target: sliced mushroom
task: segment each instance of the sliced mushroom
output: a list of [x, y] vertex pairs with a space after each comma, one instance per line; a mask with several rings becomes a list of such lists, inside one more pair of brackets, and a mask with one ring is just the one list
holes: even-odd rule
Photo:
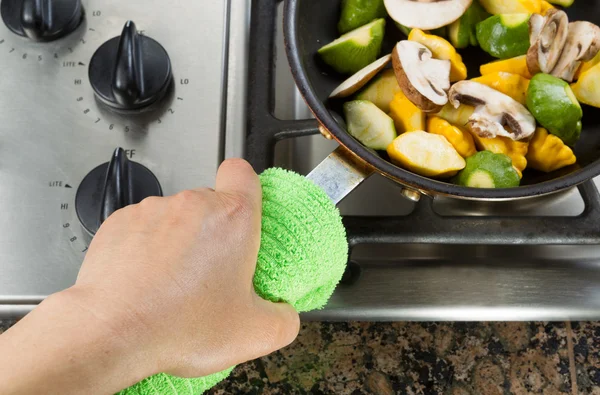
[[473, 0], [383, 0], [388, 13], [393, 20], [402, 25], [412, 28], [418, 28], [424, 30], [433, 30], [450, 24], [458, 19], [464, 14], [471, 4]]
[[382, 70], [391, 60], [391, 55], [386, 55], [356, 73], [341, 84], [331, 93], [330, 98], [343, 98], [352, 95], [364, 86]]
[[530, 38], [531, 46], [527, 53], [527, 65], [529, 70], [532, 75], [536, 74], [540, 72], [549, 73], [553, 70], [559, 60], [568, 36], [569, 24], [567, 15], [564, 11], [553, 9], [547, 12], [545, 17], [538, 14], [533, 14], [529, 21], [530, 31]]
[[449, 93], [449, 101], [457, 109], [461, 103], [475, 106], [475, 110], [469, 118], [467, 126], [472, 132], [483, 138], [493, 138], [497, 136], [504, 136], [516, 141], [529, 139], [534, 134], [536, 127], [536, 121], [532, 114], [521, 104], [510, 97], [490, 87], [473, 81], [461, 81], [453, 85]]
[[450, 88], [450, 70], [451, 64], [449, 60], [433, 59], [431, 51], [423, 45], [412, 41], [404, 40], [397, 44], [392, 53], [392, 60], [394, 71], [400, 87], [409, 100], [424, 112], [438, 112], [448, 101], [447, 92]]
[[567, 40], [561, 55], [560, 59], [550, 74], [569, 82], [572, 82], [575, 74], [580, 67], [581, 63], [593, 59], [600, 50], [600, 28], [592, 23], [583, 21], [577, 21], [569, 24]]
[[546, 20], [544, 16], [540, 14], [533, 14], [530, 18], [529, 23], [530, 45], [533, 46], [538, 39]]

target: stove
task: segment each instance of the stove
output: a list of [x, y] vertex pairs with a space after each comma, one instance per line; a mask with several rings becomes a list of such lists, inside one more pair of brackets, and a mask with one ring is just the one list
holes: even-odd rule
[[[171, 1], [168, 7], [156, 0], [81, 0], [81, 14], [74, 5], [62, 19], [63, 30], [53, 31], [21, 23], [13, 9], [8, 25], [0, 22], [0, 62], [4, 78], [0, 79], [0, 201], [4, 209], [0, 217], [0, 318], [24, 315], [46, 296], [72, 285], [102, 210], [108, 211], [149, 194], [172, 194], [182, 189], [213, 184], [216, 167], [226, 157], [245, 156], [259, 172], [273, 164], [307, 174], [336, 148], [336, 144], [321, 137], [292, 80], [283, 46], [281, 1], [266, 0], [218, 0], [201, 3], [188, 0]], [[310, 320], [581, 320], [600, 319], [600, 199], [593, 181], [558, 195], [516, 202], [490, 203], [423, 198], [417, 203], [404, 198], [401, 187], [382, 177], [372, 176], [340, 204], [352, 251], [346, 277], [325, 309], [303, 316]], [[140, 69], [130, 65], [146, 61], [158, 71], [146, 90], [133, 88]], [[98, 62], [123, 63], [120, 74], [107, 76], [90, 72]], [[135, 56], [117, 56], [132, 42], [142, 43]], [[106, 82], [120, 79], [125, 90], [106, 89]], [[0, 0], [0, 7], [19, 2], [23, 0]], [[171, 77], [168, 72], [162, 48], [169, 58]]]

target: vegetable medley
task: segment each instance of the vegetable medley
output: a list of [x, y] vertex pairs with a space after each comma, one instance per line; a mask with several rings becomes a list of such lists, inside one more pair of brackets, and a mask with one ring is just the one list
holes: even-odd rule
[[[600, 27], [585, 21], [570, 21], [563, 8], [571, 6], [574, 0], [343, 0], [338, 29], [342, 36], [318, 50], [323, 61], [339, 73], [351, 76], [330, 95], [331, 100], [342, 100], [348, 132], [367, 147], [385, 152], [396, 165], [423, 176], [449, 180], [457, 185], [484, 188], [509, 188], [519, 186], [524, 171], [528, 168], [543, 172], [551, 172], [575, 164], [577, 160], [572, 149], [581, 136], [583, 111], [580, 103], [600, 108]], [[458, 50], [475, 45], [499, 60], [480, 66], [480, 77], [467, 80], [467, 68]], [[396, 44], [391, 54], [380, 56], [388, 16], [408, 38]]]

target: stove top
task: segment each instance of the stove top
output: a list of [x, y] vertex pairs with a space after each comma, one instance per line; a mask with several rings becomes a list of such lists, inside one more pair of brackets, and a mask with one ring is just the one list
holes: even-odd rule
[[[31, 37], [19, 37], [0, 21], [0, 59], [5, 77], [0, 80], [0, 198], [4, 210], [0, 217], [0, 317], [23, 315], [49, 294], [72, 285], [92, 235], [80, 225], [79, 217], [126, 198], [134, 200], [150, 190], [151, 179], [159, 183], [163, 194], [213, 183], [215, 171], [222, 158], [244, 156], [260, 171], [274, 164], [307, 174], [337, 146], [318, 135], [317, 124], [295, 88], [283, 49], [282, 2], [275, 0], [238, 0], [232, 8], [230, 0], [199, 2], [181, 0], [168, 3], [153, 1], [82, 0], [84, 15], [80, 25], [60, 39], [42, 43], [31, 41], [56, 32], [20, 32]], [[314, 320], [531, 320], [600, 319], [600, 199], [593, 182], [555, 196], [516, 202], [483, 203], [423, 198], [417, 204], [406, 199], [395, 183], [375, 174], [340, 204], [353, 253], [344, 280], [325, 309], [303, 317]], [[149, 97], [160, 96], [149, 107], [125, 112], [120, 107], [137, 106], [140, 101], [118, 92], [102, 96], [102, 84], [87, 75], [92, 57], [104, 42], [132, 29], [123, 27], [131, 19], [144, 36], [153, 39], [169, 54], [173, 78], [163, 94], [156, 88]], [[130, 193], [107, 193], [120, 185], [86, 177], [102, 163], [101, 174], [125, 168], [137, 174]], [[0, 6], [22, 0], [0, 0]], [[140, 172], [148, 176], [140, 183]]]
[[[600, 319], [600, 197], [597, 190], [598, 180], [556, 195], [519, 201], [495, 203], [462, 201], [454, 199], [422, 197], [418, 204], [406, 199], [398, 185], [376, 174], [368, 179], [340, 203], [351, 248], [351, 258], [345, 278], [325, 309], [305, 315], [304, 319], [323, 320], [578, 320]], [[275, 164], [307, 174], [338, 146], [319, 135], [317, 124], [294, 85], [286, 58], [281, 28], [283, 21], [282, 4], [272, 0], [258, 0], [253, 8], [253, 17], [262, 20], [259, 25], [252, 25], [247, 156], [258, 170]]]

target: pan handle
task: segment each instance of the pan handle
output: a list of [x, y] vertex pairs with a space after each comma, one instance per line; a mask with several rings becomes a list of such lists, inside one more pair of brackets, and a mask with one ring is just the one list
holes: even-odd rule
[[307, 177], [317, 185], [322, 188], [325, 192], [336, 205], [373, 173], [372, 169], [355, 159], [354, 155], [348, 151], [345, 147], [341, 146], [334, 151], [316, 167], [312, 171]]

